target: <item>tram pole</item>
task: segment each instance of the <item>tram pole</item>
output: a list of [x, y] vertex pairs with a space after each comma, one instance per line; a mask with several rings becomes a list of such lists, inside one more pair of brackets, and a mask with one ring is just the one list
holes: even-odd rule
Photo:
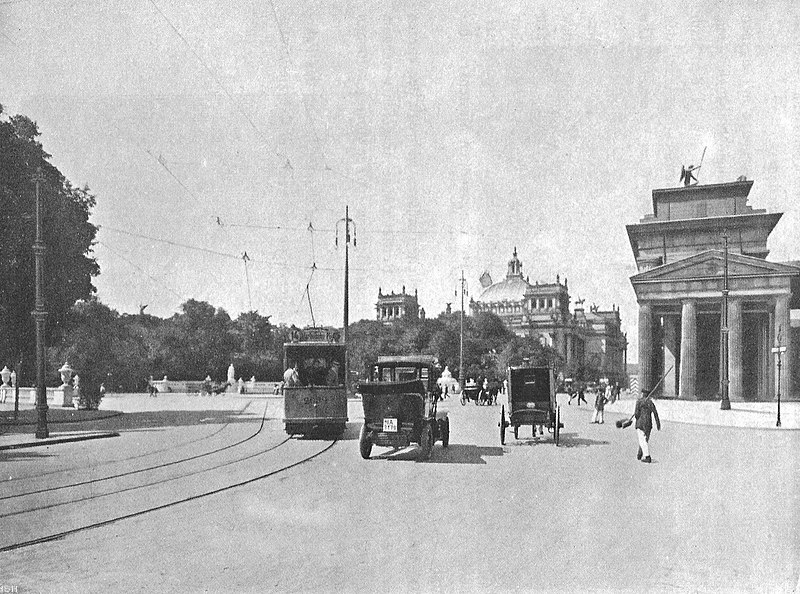
[[[346, 210], [345, 217], [337, 222], [337, 229], [336, 244], [338, 247], [338, 223], [344, 223], [345, 261], [344, 286], [344, 301], [343, 324], [342, 340], [347, 348], [347, 341], [349, 321], [349, 245], [351, 241], [351, 235], [350, 230], [352, 224], [352, 243], [356, 248], [355, 223], [349, 216], [349, 205], [346, 205]], [[344, 363], [345, 385], [345, 390], [349, 393], [350, 368], [349, 363], [349, 358], [346, 354]]]

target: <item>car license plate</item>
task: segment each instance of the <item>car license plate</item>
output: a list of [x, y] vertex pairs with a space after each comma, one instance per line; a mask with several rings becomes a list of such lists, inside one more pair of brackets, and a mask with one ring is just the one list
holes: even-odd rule
[[385, 418], [383, 421], [383, 432], [398, 432], [398, 424], [396, 418]]

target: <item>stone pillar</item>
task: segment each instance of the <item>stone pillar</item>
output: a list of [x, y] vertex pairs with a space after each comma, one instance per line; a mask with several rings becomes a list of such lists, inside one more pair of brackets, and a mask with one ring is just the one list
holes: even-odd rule
[[681, 330], [681, 338], [679, 388], [679, 398], [686, 400], [696, 400], [696, 373], [697, 351], [697, 309], [695, 301], [687, 300], [682, 303]]
[[[728, 359], [729, 399], [732, 401], [744, 401], [743, 384], [743, 369], [742, 369], [743, 357], [742, 301], [738, 299], [728, 299]], [[755, 395], [749, 395], [751, 400]]]
[[638, 328], [639, 350], [639, 389], [642, 391], [651, 387], [652, 377], [652, 366], [651, 362], [652, 358], [652, 306], [648, 303], [639, 303], [639, 310]]
[[[791, 333], [789, 299], [789, 295], [782, 295], [776, 298], [775, 311], [775, 342], [777, 343], [780, 335], [780, 346], [788, 348], [785, 352], [781, 354], [781, 375], [780, 380], [781, 398], [788, 400], [792, 393], [790, 366], [791, 358]], [[773, 363], [776, 380], [775, 388], [777, 391], [777, 356], [773, 354]], [[776, 398], [777, 392], [772, 397]]]
[[675, 398], [677, 394], [676, 378], [678, 374], [678, 370], [676, 369], [678, 349], [678, 320], [677, 316], [669, 316], [665, 315], [663, 318], [663, 371], [666, 375], [663, 381], [661, 393], [663, 398]]

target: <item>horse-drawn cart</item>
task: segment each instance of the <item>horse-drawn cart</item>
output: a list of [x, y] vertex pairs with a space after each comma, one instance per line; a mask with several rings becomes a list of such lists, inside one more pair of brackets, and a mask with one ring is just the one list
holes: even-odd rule
[[513, 427], [515, 440], [519, 438], [519, 426], [531, 424], [533, 436], [537, 436], [537, 427], [543, 436], [545, 426], [553, 436], [555, 444], [559, 445], [560, 431], [563, 427], [561, 420], [560, 408], [556, 401], [553, 369], [549, 367], [509, 367], [508, 372], [508, 415], [506, 415], [506, 405], [501, 406], [501, 416], [499, 424], [501, 445], [505, 445], [505, 432], [507, 427]]

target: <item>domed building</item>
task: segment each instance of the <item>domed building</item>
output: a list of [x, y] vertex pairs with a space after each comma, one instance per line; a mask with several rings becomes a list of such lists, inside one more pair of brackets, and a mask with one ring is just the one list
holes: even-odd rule
[[478, 297], [470, 300], [470, 312], [474, 315], [481, 312], [490, 312], [500, 317], [508, 329], [518, 336], [536, 338], [543, 344], [553, 348], [564, 357], [567, 364], [581, 365], [587, 362], [587, 355], [591, 354], [589, 363], [601, 372], [603, 376], [619, 381], [624, 378], [627, 341], [621, 330], [621, 322], [618, 309], [613, 306], [611, 311], [602, 311], [594, 305], [586, 313], [580, 301], [573, 315], [569, 310], [570, 300], [567, 279], [557, 275], [555, 283], [530, 282], [522, 273], [523, 266], [514, 247], [512, 258], [508, 263], [506, 278], [494, 284], [488, 271], [480, 277], [482, 291]]

